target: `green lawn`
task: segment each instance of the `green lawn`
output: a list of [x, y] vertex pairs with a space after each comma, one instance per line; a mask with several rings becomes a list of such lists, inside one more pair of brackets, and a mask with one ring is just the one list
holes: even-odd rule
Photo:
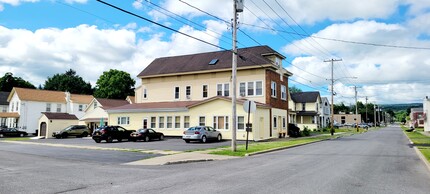
[[14, 141], [23, 141], [30, 140], [30, 137], [13, 137], [11, 138], [4, 138], [0, 139], [1, 142], [1, 140]]
[[211, 154], [224, 155], [235, 156], [244, 156], [247, 154], [251, 153], [255, 153], [268, 150], [290, 147], [302, 144], [320, 141], [323, 140], [337, 137], [338, 135], [334, 136], [326, 136], [308, 137], [282, 140], [269, 142], [265, 142], [253, 143], [248, 145], [248, 150], [246, 150], [246, 145], [238, 145], [237, 148], [236, 152], [232, 152], [230, 148], [229, 147], [225, 147], [208, 153]]
[[[422, 134], [420, 132], [422, 128], [418, 128], [416, 131], [410, 132], [406, 132], [405, 130], [405, 133], [414, 144], [421, 152], [427, 159], [430, 163], [430, 137]], [[403, 130], [409, 129], [407, 127], [403, 126], [401, 126]]]

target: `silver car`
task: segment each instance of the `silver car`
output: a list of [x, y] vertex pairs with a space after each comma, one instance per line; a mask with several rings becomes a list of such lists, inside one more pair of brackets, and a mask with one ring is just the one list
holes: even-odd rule
[[183, 134], [182, 139], [187, 143], [189, 143], [191, 141], [199, 141], [205, 143], [209, 140], [212, 139], [219, 141], [223, 140], [222, 139], [222, 136], [220, 132], [209, 126], [194, 126], [196, 127], [192, 127], [183, 132]]

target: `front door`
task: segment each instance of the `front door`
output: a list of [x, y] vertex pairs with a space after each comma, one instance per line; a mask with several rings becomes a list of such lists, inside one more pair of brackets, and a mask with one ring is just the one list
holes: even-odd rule
[[143, 128], [146, 129], [148, 128], [148, 120], [149, 119], [145, 118], [143, 120]]

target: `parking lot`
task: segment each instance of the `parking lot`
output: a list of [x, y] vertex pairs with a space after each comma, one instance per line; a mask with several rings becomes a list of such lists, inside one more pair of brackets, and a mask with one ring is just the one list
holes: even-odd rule
[[[210, 142], [206, 143], [194, 142], [186, 143], [179, 137], [167, 137], [161, 141], [155, 141], [145, 142], [141, 141], [135, 142], [129, 142], [125, 140], [121, 142], [114, 141], [113, 143], [106, 143], [104, 140], [100, 143], [96, 143], [89, 136], [84, 138], [76, 138], [54, 139], [53, 138], [47, 139], [33, 139], [28, 141], [36, 143], [62, 144], [67, 145], [90, 146], [94, 147], [109, 148], [132, 149], [154, 150], [177, 151], [189, 151], [205, 149], [216, 148], [223, 146], [231, 146], [231, 141], [227, 140], [224, 140], [220, 142]], [[244, 143], [245, 142], [239, 141], [238, 144]], [[4, 140], [8, 140], [5, 137]]]

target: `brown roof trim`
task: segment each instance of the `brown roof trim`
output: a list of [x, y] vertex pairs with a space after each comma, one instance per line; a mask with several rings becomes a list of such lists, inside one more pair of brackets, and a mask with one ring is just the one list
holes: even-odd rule
[[21, 116], [16, 112], [0, 112], [0, 118], [18, 118]]
[[67, 113], [58, 113], [46, 112], [42, 112], [42, 114], [46, 116], [48, 119], [57, 120], [78, 120], [78, 119], [75, 115]]

